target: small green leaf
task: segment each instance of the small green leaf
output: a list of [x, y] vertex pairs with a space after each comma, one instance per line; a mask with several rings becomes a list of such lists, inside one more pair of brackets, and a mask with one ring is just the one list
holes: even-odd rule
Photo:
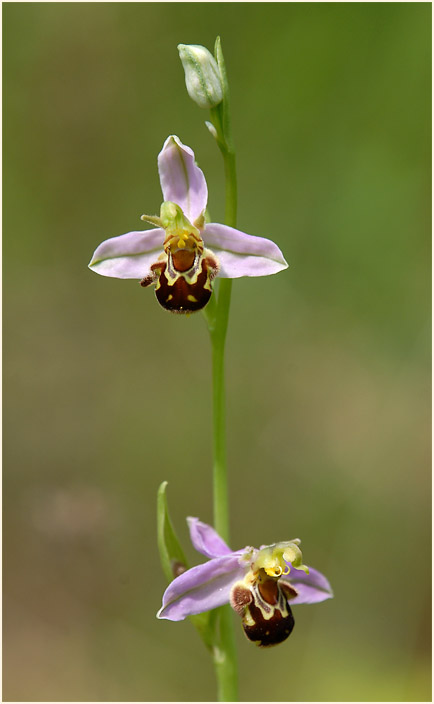
[[[183, 551], [172, 525], [169, 514], [166, 495], [166, 489], [168, 482], [164, 481], [159, 487], [157, 495], [157, 525], [158, 545], [162, 567], [168, 581], [171, 582], [177, 575], [177, 570], [181, 568], [181, 572], [188, 568], [187, 562]], [[210, 625], [210, 612], [188, 617], [198, 631], [207, 648], [211, 650], [213, 646], [213, 633], [214, 629]]]
[[169, 515], [166, 496], [166, 488], [168, 483], [165, 481], [160, 485], [157, 495], [157, 525], [158, 545], [162, 567], [168, 581], [172, 581], [176, 575], [176, 566], [183, 566], [186, 570], [187, 564], [185, 556], [178, 539], [174, 531]]

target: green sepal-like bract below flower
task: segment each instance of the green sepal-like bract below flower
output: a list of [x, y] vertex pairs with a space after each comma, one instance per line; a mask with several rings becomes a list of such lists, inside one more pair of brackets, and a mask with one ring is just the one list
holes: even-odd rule
[[[165, 481], [159, 486], [157, 497], [157, 526], [158, 546], [160, 557], [162, 567], [168, 582], [170, 582], [188, 569], [187, 561], [170, 519], [166, 496], [167, 482]], [[189, 616], [190, 620], [198, 631], [207, 648], [211, 650], [213, 642], [212, 631], [209, 624], [209, 613], [202, 613]]]
[[210, 299], [212, 292], [212, 283], [215, 277], [233, 278], [270, 275], [287, 268], [287, 263], [277, 245], [269, 239], [249, 235], [229, 226], [217, 223], [205, 223], [205, 213], [208, 197], [207, 185], [203, 173], [196, 163], [193, 151], [182, 143], [177, 136], [170, 136], [165, 142], [158, 158], [158, 166], [164, 201], [161, 207], [159, 216], [142, 215], [144, 220], [159, 227], [155, 229], [132, 232], [105, 240], [95, 250], [88, 268], [104, 276], [126, 279], [138, 279], [144, 287], [154, 284], [158, 301], [165, 309], [178, 313], [188, 313], [202, 309]]

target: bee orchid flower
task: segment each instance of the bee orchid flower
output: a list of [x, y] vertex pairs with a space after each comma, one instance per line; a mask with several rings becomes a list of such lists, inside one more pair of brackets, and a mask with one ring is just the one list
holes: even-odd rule
[[212, 527], [194, 518], [188, 518], [191, 540], [196, 550], [209, 558], [208, 562], [196, 566], [184, 572], [170, 583], [163, 596], [163, 604], [156, 617], [176, 621], [182, 620], [189, 616], [210, 610], [229, 602], [234, 610], [240, 615], [245, 634], [249, 640], [262, 647], [275, 645], [285, 640], [290, 634], [294, 626], [294, 620], [291, 609], [293, 605], [321, 602], [334, 596], [327, 578], [316, 570], [303, 564], [298, 539], [257, 548], [249, 547], [233, 552]]
[[173, 135], [166, 140], [158, 158], [158, 168], [164, 201], [161, 206], [159, 216], [143, 215], [141, 219], [158, 227], [153, 229], [131, 232], [105, 240], [96, 249], [89, 265], [90, 269], [104, 276], [126, 279], [138, 279], [145, 288], [154, 284], [156, 296], [160, 304], [167, 310], [178, 313], [188, 313], [202, 309], [208, 302], [212, 294], [212, 282], [215, 277], [232, 278], [270, 275], [285, 269], [288, 265], [276, 244], [268, 239], [249, 235], [224, 224], [204, 222], [208, 196], [207, 184], [203, 172], [196, 164], [193, 151]]

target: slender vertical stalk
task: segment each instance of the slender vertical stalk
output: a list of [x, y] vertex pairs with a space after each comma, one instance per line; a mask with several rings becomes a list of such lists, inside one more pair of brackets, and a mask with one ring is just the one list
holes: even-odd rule
[[235, 153], [231, 150], [228, 150], [223, 153], [225, 170], [226, 188], [225, 223], [232, 227], [236, 227], [237, 217], [237, 192], [236, 169]]
[[218, 688], [218, 702], [234, 702], [238, 701], [238, 672], [237, 657], [233, 627], [233, 614], [230, 606], [219, 607], [220, 643], [215, 647], [213, 652]]
[[[225, 338], [227, 326], [227, 316], [230, 300], [230, 289], [225, 292], [227, 300], [224, 306], [220, 295], [217, 311], [217, 323], [221, 323], [211, 335], [212, 347], [213, 400], [213, 488], [214, 524], [217, 531], [225, 541], [229, 543], [229, 512], [226, 446], [225, 407], [225, 361], [224, 357], [225, 347]], [[226, 321], [218, 318], [223, 311], [224, 307], [226, 311]], [[224, 293], [220, 288], [220, 294]], [[223, 328], [218, 331], [218, 327]]]
[[[214, 322], [210, 329], [212, 346], [213, 388], [214, 465], [213, 472], [214, 504], [214, 524], [217, 531], [228, 543], [229, 539], [229, 511], [226, 442], [225, 383], [225, 345], [231, 296], [231, 279], [221, 279]], [[237, 657], [233, 624], [233, 615], [230, 606], [220, 607], [217, 622], [219, 629], [218, 645], [214, 646], [214, 660], [218, 685], [218, 693], [219, 701], [238, 701], [238, 682]], [[226, 191], [226, 222], [230, 213], [231, 225], [236, 219], [236, 202], [235, 159], [233, 153], [227, 166], [225, 157]]]
[[[214, 523], [217, 531], [227, 542], [229, 539], [229, 517], [226, 450], [224, 358], [232, 285], [232, 281], [228, 279], [221, 279], [213, 319], [208, 321], [212, 345], [213, 377], [214, 471], [213, 475], [214, 495]], [[232, 227], [236, 227], [237, 213], [237, 186], [235, 154], [232, 141], [229, 98], [229, 89], [220, 39], [217, 37], [215, 51], [219, 68], [223, 92], [223, 102], [211, 111], [211, 116], [217, 135], [217, 142], [224, 160], [225, 182], [225, 223]]]
[[[226, 449], [225, 404], [225, 346], [232, 287], [232, 280], [223, 278], [220, 283], [214, 326], [211, 330], [213, 373], [213, 412], [214, 434], [214, 522], [217, 532], [223, 537], [225, 541], [229, 541], [229, 517]], [[227, 224], [235, 223], [237, 202], [236, 187], [235, 155], [223, 152], [225, 166], [226, 184], [226, 215], [225, 220]]]
[[[214, 322], [210, 329], [212, 347], [213, 381], [214, 470], [213, 475], [214, 499], [214, 523], [217, 531], [228, 543], [229, 539], [229, 514], [226, 441], [225, 388], [225, 345], [231, 296], [232, 283], [230, 279], [221, 279], [220, 284]], [[238, 701], [238, 678], [237, 657], [233, 624], [233, 614], [229, 605], [220, 608], [217, 623], [219, 630], [218, 646], [214, 647], [214, 660], [218, 684], [218, 693], [219, 701]], [[236, 183], [235, 154], [222, 149], [225, 167], [226, 187], [226, 223], [234, 226], [236, 221], [237, 198]]]
[[[212, 343], [213, 389], [213, 428], [214, 432], [213, 449], [214, 460], [213, 466], [214, 524], [217, 532], [229, 543], [229, 509], [226, 446], [225, 386], [225, 345], [231, 296], [232, 284], [231, 279], [220, 279], [217, 299], [217, 303], [207, 319]], [[220, 39], [216, 39], [215, 52], [220, 74], [223, 96], [222, 103], [211, 109], [211, 119], [215, 129], [216, 139], [224, 160], [225, 182], [225, 223], [232, 227], [236, 227], [237, 209], [237, 194], [236, 165], [231, 132], [229, 89]], [[218, 686], [219, 701], [238, 701], [238, 672], [232, 609], [228, 606], [222, 606], [217, 611], [215, 622], [215, 635], [213, 652]]]

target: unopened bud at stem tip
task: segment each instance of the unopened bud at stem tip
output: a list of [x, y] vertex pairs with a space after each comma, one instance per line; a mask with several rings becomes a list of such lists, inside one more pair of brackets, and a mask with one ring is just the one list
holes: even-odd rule
[[223, 99], [223, 95], [218, 65], [212, 54], [205, 47], [198, 45], [189, 45], [179, 44], [178, 49], [182, 64], [184, 69], [186, 85], [188, 93], [193, 100], [202, 108], [212, 108], [218, 105]]

